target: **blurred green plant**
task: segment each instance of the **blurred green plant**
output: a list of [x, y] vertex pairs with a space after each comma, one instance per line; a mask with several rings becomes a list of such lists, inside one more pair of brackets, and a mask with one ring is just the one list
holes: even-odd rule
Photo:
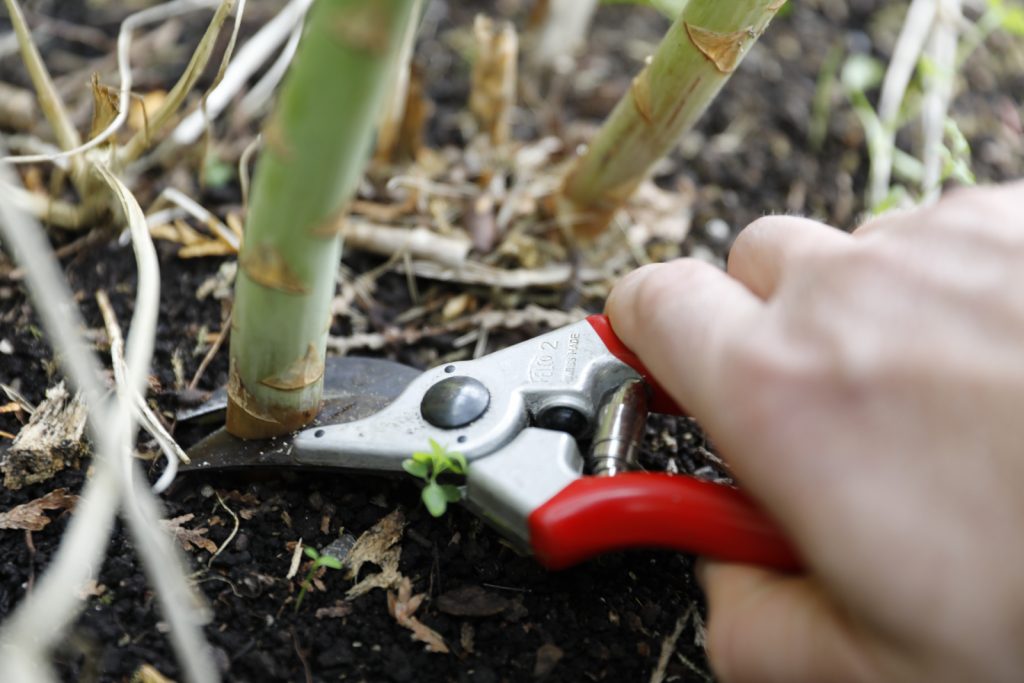
[[[935, 200], [944, 182], [951, 180], [964, 184], [975, 184], [976, 180], [971, 167], [971, 150], [968, 141], [949, 112], [957, 74], [963, 64], [993, 32], [1003, 30], [1018, 37], [1024, 35], [1024, 6], [1002, 0], [988, 0], [981, 15], [971, 22], [958, 15], [950, 18], [948, 6], [941, 13], [924, 0], [915, 0], [908, 10], [889, 65], [864, 54], [848, 55], [837, 78], [865, 133], [870, 166], [866, 203], [870, 212], [879, 213], [897, 207]], [[823, 66], [816, 99], [812, 140], [820, 141], [823, 136], [823, 116], [827, 116], [826, 93], [833, 83]], [[916, 120], [921, 121], [921, 135], [913, 154], [897, 147], [897, 134]], [[875, 91], [880, 91], [877, 109], [872, 103]]]
[[654, 2], [658, 7], [668, 7], [674, 20], [658, 47], [582, 154], [568, 169], [554, 203], [560, 225], [582, 239], [594, 238], [605, 231], [616, 213], [646, 177], [654, 164], [671, 150], [685, 131], [697, 121], [787, 0], [735, 0], [729, 3], [710, 0], [690, 0], [686, 2]]

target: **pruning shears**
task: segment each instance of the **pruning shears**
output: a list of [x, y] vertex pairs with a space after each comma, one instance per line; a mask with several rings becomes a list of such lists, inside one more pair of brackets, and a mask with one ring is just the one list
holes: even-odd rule
[[[261, 441], [242, 441], [220, 429], [190, 448], [191, 470], [277, 466], [400, 473], [407, 458], [433, 440], [463, 454], [468, 464], [461, 492], [462, 502], [550, 569], [562, 569], [601, 553], [636, 547], [660, 547], [785, 570], [798, 569], [799, 557], [775, 525], [737, 488], [686, 476], [634, 471], [649, 412], [684, 414], [633, 353], [618, 339], [605, 316], [597, 315], [474, 360], [447, 363], [423, 372], [386, 360], [349, 357], [330, 359], [325, 375], [325, 407], [311, 426], [284, 437]], [[215, 402], [183, 418], [218, 407]]]

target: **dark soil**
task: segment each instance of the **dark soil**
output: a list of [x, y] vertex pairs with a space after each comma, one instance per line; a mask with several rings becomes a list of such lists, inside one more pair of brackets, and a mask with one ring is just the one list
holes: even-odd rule
[[[711, 681], [702, 646], [702, 595], [693, 578], [691, 557], [669, 552], [631, 552], [605, 556], [568, 571], [549, 574], [462, 508], [435, 520], [421, 507], [415, 486], [403, 479], [296, 473], [183, 476], [165, 499], [167, 517], [194, 514], [186, 528], [204, 529], [220, 554], [192, 547], [189, 557], [213, 618], [205, 630], [227, 681], [647, 681], [656, 667], [664, 642], [681, 618], [685, 625], [668, 661], [666, 681]], [[722, 261], [731, 238], [719, 230], [723, 220], [730, 235], [764, 213], [799, 212], [850, 228], [861, 213], [866, 164], [862, 131], [842, 97], [836, 94], [820, 149], [807, 142], [819, 70], [833, 45], [887, 57], [901, 16], [882, 2], [799, 2], [777, 19], [698, 126], [658, 172], [658, 184], [693, 196], [694, 228], [684, 242], [664, 251]], [[180, 676], [152, 594], [125, 532], [116, 531], [98, 580], [105, 590], [92, 598], [56, 657], [61, 675], [68, 681], [126, 681], [145, 663], [172, 679]], [[352, 584], [338, 572], [327, 572], [297, 613], [293, 608], [303, 573], [286, 580], [295, 541], [323, 549], [343, 533], [357, 536], [398, 507], [409, 521], [401, 543], [401, 571], [427, 599], [416, 616], [444, 637], [452, 653], [431, 654], [389, 615], [384, 591], [376, 590], [347, 604], [343, 594]], [[667, 23], [644, 8], [603, 7], [579, 71], [599, 74], [600, 79], [570, 79], [559, 102], [535, 102], [522, 109], [515, 129], [522, 138], [564, 129], [571, 123], [599, 120], [629, 86], [630, 78]], [[1022, 174], [1020, 122], [1024, 75], [1008, 36], [996, 33], [965, 66], [954, 114], [972, 145], [975, 171], [981, 181], [998, 181]], [[221, 329], [226, 304], [211, 297], [197, 301], [196, 290], [223, 264], [224, 259], [178, 259], [175, 246], [160, 242], [163, 291], [151, 396], [168, 416], [189, 397], [183, 390], [208, 348], [205, 332]], [[60, 377], [21, 283], [7, 276], [0, 284], [0, 379], [35, 404]], [[437, 109], [428, 127], [431, 144], [464, 144], [458, 118], [466, 101], [468, 66], [443, 37], [453, 26], [469, 27], [473, 11], [434, 1], [429, 12], [442, 29], [421, 48], [428, 89]], [[103, 329], [93, 293], [108, 290], [123, 324], [130, 319], [135, 278], [131, 250], [106, 237], [62, 262], [90, 329]], [[0, 530], [0, 619], [15, 607], [54, 554], [69, 517], [65, 512], [39, 533]], [[708, 443], [689, 419], [652, 418], [643, 455], [647, 468], [692, 471], [709, 466]], [[389, 272], [379, 280], [371, 308], [355, 303], [371, 330], [388, 329], [411, 304], [404, 276]], [[438, 335], [408, 345], [398, 341], [375, 353], [425, 368], [452, 352], [452, 335]], [[86, 473], [74, 470], [16, 492], [0, 487], [0, 511], [63, 487], [78, 491]], [[35, 13], [89, 24], [90, 17], [79, 3], [27, 3]], [[509, 297], [515, 307], [536, 299], [578, 301], [590, 311], [600, 311], [601, 300], [562, 292], [521, 292]], [[226, 381], [226, 351], [220, 352], [204, 375], [199, 387], [207, 392]], [[488, 351], [513, 343], [544, 330], [528, 326], [491, 335]], [[238, 203], [237, 185], [200, 197], [215, 213]], [[442, 300], [462, 290], [421, 280], [418, 284], [422, 300]], [[53, 54], [93, 56], [96, 48], [58, 39], [48, 45]], [[0, 80], [26, 84], [17, 56], [0, 59]], [[344, 260], [354, 272], [366, 272], [382, 261], [353, 251]], [[508, 0], [491, 9], [523, 23], [528, 4]], [[120, 14], [108, 6], [94, 25], [113, 36]], [[25, 416], [0, 412], [0, 431], [16, 434]], [[79, 236], [53, 231], [56, 246]], [[333, 332], [347, 334], [350, 322], [340, 319]], [[473, 294], [483, 301], [494, 293], [475, 287]], [[473, 613], [454, 615], [453, 602]]]

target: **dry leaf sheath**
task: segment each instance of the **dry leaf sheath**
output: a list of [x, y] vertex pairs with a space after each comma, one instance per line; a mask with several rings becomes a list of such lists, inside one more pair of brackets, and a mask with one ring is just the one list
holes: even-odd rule
[[635, 77], [631, 88], [617, 105], [583, 155], [567, 173], [558, 204], [559, 218], [581, 237], [593, 237], [605, 229], [618, 209], [632, 194], [658, 159], [668, 153], [685, 131], [693, 125], [717, 94], [752, 45], [765, 29], [785, 0], [743, 0], [735, 2], [717, 2], [713, 0], [691, 0], [673, 24], [645, 68]]
[[293, 430], [313, 419], [319, 408], [326, 337], [330, 326], [330, 307], [340, 255], [338, 220], [357, 185], [369, 152], [374, 126], [404, 33], [411, 19], [414, 0], [317, 0], [310, 12], [302, 41], [280, 94], [277, 107], [264, 129], [264, 147], [256, 170], [247, 227], [240, 257], [232, 331], [227, 428], [242, 438], [264, 438]]

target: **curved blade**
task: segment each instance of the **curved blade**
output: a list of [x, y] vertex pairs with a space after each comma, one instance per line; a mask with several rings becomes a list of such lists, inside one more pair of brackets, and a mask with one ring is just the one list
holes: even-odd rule
[[[329, 357], [326, 362], [324, 382], [324, 398], [320, 413], [306, 429], [358, 420], [374, 414], [392, 402], [421, 372], [415, 369], [389, 360], [354, 357]], [[299, 466], [292, 456], [292, 435], [262, 440], [240, 440], [220, 428], [189, 449], [190, 464], [181, 466], [180, 471], [261, 467]], [[220, 388], [207, 403], [179, 418], [207, 420], [219, 413], [221, 422], [226, 404], [226, 392]]]

